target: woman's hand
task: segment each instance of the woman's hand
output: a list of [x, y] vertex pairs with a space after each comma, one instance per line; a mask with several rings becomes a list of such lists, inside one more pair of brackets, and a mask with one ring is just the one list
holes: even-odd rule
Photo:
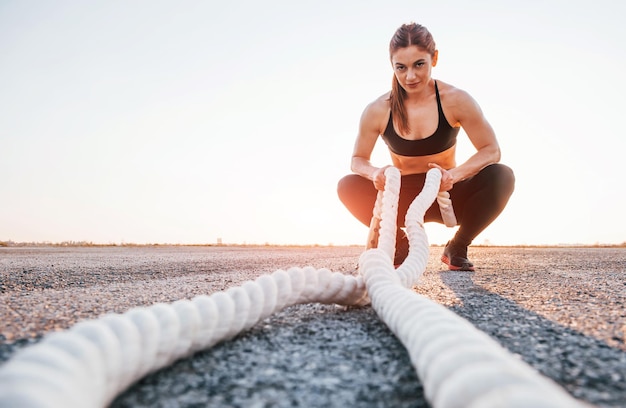
[[451, 172], [443, 168], [435, 163], [430, 163], [427, 165], [431, 168], [436, 168], [440, 170], [442, 174], [441, 182], [440, 187], [440, 191], [447, 191], [451, 190], [454, 184], [454, 178]]
[[392, 167], [389, 165], [382, 167], [375, 170], [372, 175], [372, 180], [376, 189], [382, 191], [384, 190], [385, 184], [386, 182], [385, 171], [388, 167]]

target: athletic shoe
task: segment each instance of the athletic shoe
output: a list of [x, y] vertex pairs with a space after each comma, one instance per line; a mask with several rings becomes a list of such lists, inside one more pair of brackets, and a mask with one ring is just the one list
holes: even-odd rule
[[459, 246], [454, 244], [449, 241], [445, 246], [441, 260], [444, 263], [449, 266], [449, 270], [456, 271], [474, 271], [475, 269], [473, 264], [468, 260], [467, 255], [467, 246]]

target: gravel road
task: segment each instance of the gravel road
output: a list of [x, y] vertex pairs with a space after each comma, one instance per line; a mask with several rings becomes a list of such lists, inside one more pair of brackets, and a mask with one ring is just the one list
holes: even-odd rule
[[[442, 248], [433, 246], [426, 273], [415, 291], [443, 304], [497, 340], [502, 345], [578, 398], [600, 407], [625, 407], [626, 401], [626, 248], [470, 248], [470, 257], [478, 267], [476, 272], [450, 272], [438, 261]], [[116, 399], [111, 407], [193, 407], [216, 406], [251, 407], [427, 407], [420, 384], [403, 347], [369, 307], [353, 308], [317, 304], [294, 306], [276, 314], [233, 339], [144, 378]], [[133, 307], [188, 298], [223, 290], [278, 269], [309, 265], [353, 275], [361, 247], [331, 247], [128, 246], [122, 247], [0, 247], [0, 361], [6, 360], [20, 348], [36, 342], [48, 331], [65, 329], [79, 321], [110, 312], [124, 312]]]

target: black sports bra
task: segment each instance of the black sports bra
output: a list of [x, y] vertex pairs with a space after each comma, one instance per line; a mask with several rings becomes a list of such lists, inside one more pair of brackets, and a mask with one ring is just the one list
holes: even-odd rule
[[405, 139], [397, 134], [394, 129], [393, 122], [393, 115], [391, 112], [387, 126], [382, 136], [383, 139], [393, 153], [404, 156], [423, 156], [430, 155], [442, 152], [450, 148], [455, 145], [457, 135], [459, 131], [459, 127], [452, 127], [446, 120], [441, 104], [440, 97], [436, 80], [435, 87], [438, 110], [438, 126], [435, 132], [430, 136], [422, 139], [414, 140]]

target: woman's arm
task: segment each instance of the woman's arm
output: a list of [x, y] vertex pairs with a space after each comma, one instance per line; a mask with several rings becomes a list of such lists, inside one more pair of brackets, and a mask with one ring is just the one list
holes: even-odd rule
[[380, 190], [384, 189], [385, 178], [384, 177], [384, 169], [388, 166], [381, 168], [372, 165], [370, 159], [378, 137], [382, 133], [386, 115], [388, 112], [388, 103], [385, 95], [370, 104], [366, 107], [361, 117], [359, 125], [359, 129], [352, 156], [351, 165], [351, 170], [355, 173], [372, 180], [376, 188]]
[[448, 170], [454, 182], [460, 181], [476, 175], [480, 170], [489, 165], [498, 162], [501, 156], [500, 149], [493, 129], [485, 117], [477, 102], [467, 92], [455, 88], [451, 93], [452, 99], [452, 112], [454, 119], [464, 130], [473, 145], [477, 151], [463, 163], [453, 169]]

